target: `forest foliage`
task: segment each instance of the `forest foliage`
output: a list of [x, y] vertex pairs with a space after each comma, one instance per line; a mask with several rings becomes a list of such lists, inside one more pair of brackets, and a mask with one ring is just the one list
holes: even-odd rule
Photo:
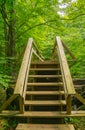
[[41, 52], [47, 60], [49, 57], [55, 40], [55, 36], [60, 36], [61, 38], [68, 47], [73, 53], [75, 56], [77, 60], [75, 63], [72, 63], [71, 71], [73, 75], [76, 75], [80, 77], [80, 76], [85, 74], [84, 71], [84, 67], [85, 63], [84, 59], [85, 55], [84, 50], [85, 52], [85, 1], [79, 0], [29, 0], [0, 0], [0, 86], [7, 87], [7, 85], [9, 81], [13, 74], [13, 68], [14, 68], [13, 64], [16, 60], [20, 53], [26, 45], [28, 38], [31, 37], [35, 40]]

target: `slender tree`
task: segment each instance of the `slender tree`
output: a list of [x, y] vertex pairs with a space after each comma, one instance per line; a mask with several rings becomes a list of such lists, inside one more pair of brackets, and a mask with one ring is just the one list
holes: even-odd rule
[[5, 56], [8, 57], [13, 57], [15, 54], [15, 18], [14, 14], [15, 16], [14, 11], [14, 0], [6, 1], [8, 0], [4, 0], [0, 2], [0, 11], [2, 16], [4, 28], [4, 32], [5, 46]]

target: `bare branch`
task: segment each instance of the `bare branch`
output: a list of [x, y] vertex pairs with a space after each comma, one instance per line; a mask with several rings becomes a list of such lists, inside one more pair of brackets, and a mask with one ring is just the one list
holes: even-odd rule
[[18, 30], [25, 25], [25, 22], [21, 23], [17, 29]]

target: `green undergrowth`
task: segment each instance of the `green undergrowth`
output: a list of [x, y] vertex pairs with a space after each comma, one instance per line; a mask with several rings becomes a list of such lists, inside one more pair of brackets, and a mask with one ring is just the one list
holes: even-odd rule
[[75, 128], [75, 130], [85, 130], [85, 117], [79, 117], [81, 118], [77, 117], [79, 118], [75, 117], [71, 117], [73, 118], [65, 118], [65, 123], [73, 124]]

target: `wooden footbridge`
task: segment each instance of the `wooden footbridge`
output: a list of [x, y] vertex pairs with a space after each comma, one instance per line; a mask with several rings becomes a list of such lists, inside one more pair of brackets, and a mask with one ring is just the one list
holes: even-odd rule
[[[74, 126], [71, 124], [65, 124], [64, 120], [66, 116], [67, 118], [74, 117], [78, 117], [85, 116], [85, 111], [80, 110], [80, 111], [72, 109], [72, 98], [75, 97], [84, 104], [85, 104], [85, 99], [79, 94], [75, 91], [69, 68], [65, 54], [64, 49], [65, 49], [72, 58], [72, 59], [76, 59], [75, 58], [64, 43], [61, 41], [60, 37], [56, 37], [56, 38], [52, 54], [50, 60], [44, 60], [44, 59], [41, 55], [35, 43], [32, 38], [29, 39], [27, 44], [19, 73], [14, 91], [13, 95], [1, 106], [0, 111], [0, 116], [9, 117], [16, 117], [24, 120], [22, 121], [24, 122], [20, 122], [17, 127], [16, 130], [63, 130], [74, 130]], [[18, 102], [19, 109], [13, 110], [7, 110], [8, 106], [15, 100], [19, 101]]]

